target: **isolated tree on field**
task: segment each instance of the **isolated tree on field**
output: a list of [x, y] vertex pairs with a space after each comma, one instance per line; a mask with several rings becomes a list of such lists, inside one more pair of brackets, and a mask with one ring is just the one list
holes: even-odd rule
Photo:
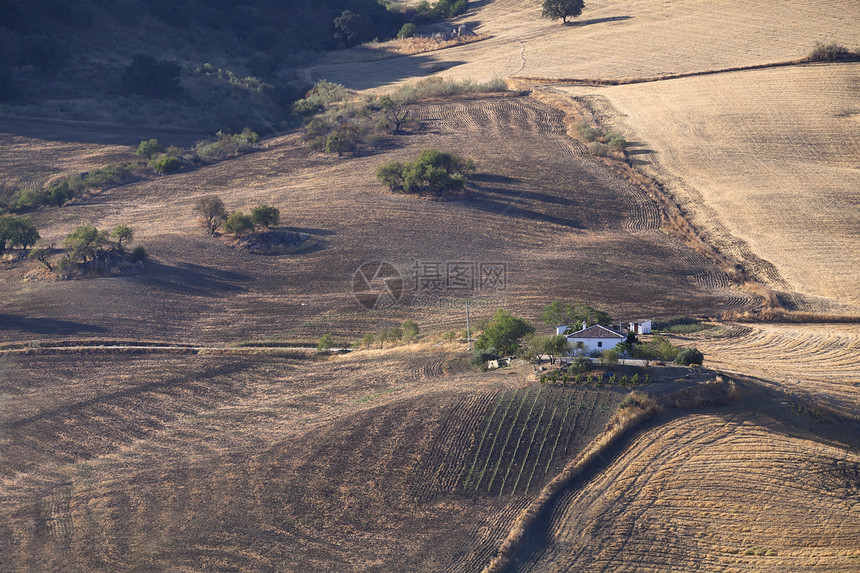
[[578, 17], [582, 13], [584, 6], [584, 0], [543, 0], [542, 9], [542, 17], [550, 19], [562, 19], [565, 24], [568, 17]]
[[35, 227], [27, 217], [13, 216], [4, 216], [0, 218], [0, 255], [3, 255], [8, 249], [18, 247], [25, 249], [34, 246], [40, 237]]
[[119, 224], [111, 230], [110, 236], [114, 239], [118, 251], [123, 252], [125, 246], [133, 241], [134, 231], [130, 227], [125, 224]]
[[226, 218], [226, 209], [222, 200], [218, 196], [210, 195], [198, 199], [195, 203], [194, 212], [200, 216], [206, 229], [209, 234], [214, 234], [223, 223]]
[[254, 208], [251, 212], [251, 217], [254, 225], [266, 228], [270, 228], [277, 225], [279, 221], [280, 213], [279, 209], [273, 206], [263, 204]]
[[375, 335], [372, 333], [367, 333], [369, 334], [365, 334], [362, 340], [362, 343], [364, 347], [369, 349], [372, 345], [375, 340]]
[[395, 343], [400, 342], [403, 337], [403, 330], [401, 326], [397, 325], [391, 327], [389, 331], [389, 340]]

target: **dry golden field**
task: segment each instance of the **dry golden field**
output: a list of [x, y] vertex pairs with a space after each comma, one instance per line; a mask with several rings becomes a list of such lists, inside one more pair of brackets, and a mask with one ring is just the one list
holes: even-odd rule
[[798, 416], [784, 418], [785, 424], [760, 411], [745, 410], [719, 414], [692, 414], [638, 433], [616, 456], [580, 487], [571, 487], [556, 500], [527, 550], [523, 551], [510, 571], [655, 571], [857, 571], [858, 563], [860, 460], [857, 453], [820, 442], [796, 429], [809, 423]]
[[801, 297], [788, 297], [789, 306], [802, 310], [857, 314], [860, 302], [857, 278], [860, 274], [860, 153], [860, 64], [849, 63], [748, 71], [589, 90], [563, 88], [567, 94], [581, 98], [632, 141], [643, 143], [633, 151], [642, 168], [660, 180], [681, 202], [693, 222], [718, 249], [744, 263], [754, 277], [779, 291], [802, 293]]
[[[856, 322], [825, 324], [726, 323], [694, 334], [670, 336], [677, 345], [699, 347], [708, 367], [739, 381], [740, 402], [686, 411], [672, 398], [718, 373], [668, 369], [673, 379], [637, 388], [665, 404], [661, 414], [608, 442], [599, 440], [628, 391], [596, 385], [540, 386], [530, 364], [483, 373], [469, 365], [465, 342], [441, 334], [465, 329], [465, 300], [470, 299], [472, 324], [502, 307], [539, 325], [541, 308], [553, 300], [581, 301], [624, 318], [741, 315], [764, 304], [761, 287], [738, 288], [724, 268], [668, 231], [670, 216], [616, 164], [592, 157], [570, 133], [577, 112], [631, 140], [627, 162], [661, 184], [704, 240], [774, 291], [785, 309], [833, 315], [860, 315], [860, 176], [860, 64], [798, 65], [605, 87], [563, 85], [565, 79], [638, 79], [797, 60], [818, 40], [856, 47], [860, 5], [854, 0], [830, 2], [589, 1], [581, 18], [571, 26], [540, 19], [540, 1], [478, 0], [461, 20], [486, 39], [419, 55], [359, 61], [374, 49], [333, 55], [304, 72], [358, 90], [381, 90], [428, 75], [475, 80], [512, 77], [536, 96], [508, 93], [428, 101], [411, 106], [421, 126], [372, 150], [338, 156], [313, 153], [296, 132], [266, 138], [256, 152], [163, 176], [150, 175], [30, 214], [45, 243], [58, 245], [79, 224], [130, 225], [151, 257], [138, 274], [71, 280], [49, 279], [34, 261], [4, 256], [0, 265], [0, 573], [24, 571], [445, 571], [471, 573], [490, 565], [547, 483], [572, 475], [525, 532], [507, 571], [860, 571], [860, 331]], [[173, 129], [0, 118], [0, 196], [55, 176], [133, 159], [142, 138], [189, 147], [199, 134]], [[313, 248], [281, 256], [255, 256], [205, 234], [191, 209], [197, 198], [220, 195], [230, 211], [275, 204], [285, 228], [311, 235]], [[475, 159], [467, 196], [440, 201], [388, 193], [373, 173], [384, 162], [410, 160], [430, 146]], [[242, 341], [314, 342], [327, 332], [348, 343], [409, 318], [420, 324], [423, 338], [416, 344], [323, 357], [308, 349], [229, 348]], [[437, 294], [417, 289], [410, 272], [418, 262], [505, 264], [505, 285]], [[361, 308], [351, 292], [355, 270], [368, 261], [391, 261], [406, 281], [401, 305], [380, 312]], [[176, 348], [107, 350], [96, 345], [150, 341]]]
[[485, 81], [497, 77], [522, 76], [552, 78], [617, 79], [650, 77], [793, 60], [807, 55], [815, 41], [843, 43], [852, 50], [858, 41], [857, 24], [860, 19], [860, 6], [852, 0], [842, 0], [825, 5], [807, 0], [779, 2], [730, 0], [717, 3], [700, 0], [628, 0], [621, 2], [601, 0], [586, 3], [584, 13], [569, 26], [541, 18], [540, 1], [496, 0], [479, 4], [459, 19], [478, 33], [491, 37], [487, 40], [430, 53], [366, 63], [320, 64], [304, 71], [309, 80], [324, 78], [357, 89], [383, 88], [436, 73], [444, 77]]
[[[5, 328], [0, 331], [0, 340], [11, 341], [75, 336], [205, 343], [274, 338], [316, 341], [325, 331], [352, 341], [396, 320], [412, 317], [426, 330], [461, 330], [465, 327], [464, 296], [458, 292], [443, 293], [442, 301], [427, 300], [411, 283], [411, 266], [417, 261], [501, 262], [507, 264], [507, 288], [475, 289], [473, 313], [480, 318], [503, 305], [536, 320], [543, 305], [556, 299], [588, 300], [619, 315], [708, 314], [754, 306], [756, 297], [729, 287], [726, 275], [702, 256], [659, 230], [660, 214], [649, 197], [582, 152], [581, 145], [566, 136], [562, 113], [526, 97], [491, 98], [422, 105], [415, 110], [425, 127], [415, 134], [398, 137], [386, 152], [327, 158], [311, 152], [293, 135], [268, 140], [261, 151], [209, 166], [114, 187], [73, 205], [34, 212], [31, 217], [47, 243], [58, 243], [79, 224], [89, 222], [104, 228], [125, 222], [136, 230], [136, 240], [150, 252], [153, 259], [139, 275], [75, 281], [26, 280], [35, 262], [5, 263], [3, 274]], [[319, 241], [320, 249], [302, 254], [271, 257], [248, 255], [202, 233], [192, 211], [194, 200], [206, 194], [220, 194], [229, 209], [248, 210], [262, 201], [280, 207], [287, 227], [306, 231]], [[386, 160], [411, 158], [429, 146], [455, 151], [473, 158], [478, 166], [469, 198], [440, 202], [387, 193], [375, 180], [374, 169]], [[392, 311], [366, 312], [351, 295], [353, 273], [363, 262], [386, 259], [399, 267], [407, 283], [402, 306]], [[40, 158], [41, 138], [28, 139], [32, 156]], [[63, 152], [48, 146], [45, 156], [63, 161]]]
[[708, 336], [706, 332], [689, 336], [677, 336], [679, 345], [695, 346], [707, 355], [707, 365], [719, 370], [757, 377], [761, 381], [783, 389], [806, 400], [819, 403], [834, 411], [855, 417], [860, 401], [860, 331], [856, 325], [832, 324], [729, 324], [715, 336]]
[[462, 353], [426, 345], [407, 348], [367, 351], [326, 361], [272, 356], [172, 356], [168, 355], [4, 356], [0, 426], [0, 516], [0, 571], [90, 570], [279, 571], [478, 570], [492, 555], [516, 513], [554, 473], [601, 431], [623, 395], [617, 391], [575, 388], [529, 388], [520, 372], [475, 375], [464, 363]]

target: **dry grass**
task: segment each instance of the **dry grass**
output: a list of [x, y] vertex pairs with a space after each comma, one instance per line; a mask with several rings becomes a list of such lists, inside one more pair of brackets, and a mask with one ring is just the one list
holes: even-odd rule
[[[519, 370], [475, 375], [462, 354], [416, 345], [344, 355], [324, 362], [261, 356], [158, 356], [3, 356], [0, 360], [0, 492], [0, 545], [4, 570], [247, 570], [327, 570], [348, 560], [351, 570], [476, 571], [489, 560], [517, 512], [535, 496], [465, 493], [460, 489], [461, 463], [471, 453], [489, 406], [501, 391], [513, 392], [525, 383]], [[612, 414], [596, 407], [582, 413], [575, 438], [583, 448]], [[568, 389], [554, 394], [601, 396], [616, 404], [621, 395]], [[555, 455], [562, 466], [577, 452], [558, 449]]]
[[637, 0], [590, 2], [577, 22], [567, 26], [540, 18], [540, 3], [517, 0], [495, 0], [462, 17], [463, 21], [476, 22], [475, 32], [491, 37], [484, 41], [415, 56], [372, 62], [356, 62], [336, 65], [322, 64], [306, 70], [312, 79], [324, 78], [358, 89], [378, 88], [390, 86], [443, 70], [444, 77], [485, 81], [494, 77], [525, 76], [547, 78], [584, 78], [607, 79], [641, 78], [786, 61], [805, 57], [816, 40], [853, 45], [856, 41], [856, 23], [860, 17], [860, 7], [851, 0], [841, 0], [822, 10], [820, 4], [809, 0], [792, 0], [781, 3], [733, 0], [715, 5], [701, 2]]
[[623, 434], [645, 419], [656, 414], [660, 410], [654, 401], [648, 398], [634, 393], [635, 406], [619, 409], [608, 422], [604, 431], [591, 442], [588, 447], [573, 460], [541, 490], [540, 494], [517, 516], [510, 531], [502, 543], [495, 558], [483, 569], [483, 573], [497, 573], [507, 570], [526, 533], [561, 491], [566, 487], [600, 456], [604, 450]]
[[724, 371], [753, 376], [801, 397], [807, 401], [818, 402], [835, 411], [845, 415], [855, 415], [860, 387], [860, 367], [856, 358], [860, 345], [860, 335], [855, 324], [747, 324], [729, 326], [718, 336], [710, 336], [705, 332], [688, 336], [673, 335], [681, 344], [697, 346], [705, 355], [706, 365]]
[[[33, 220], [46, 242], [61, 243], [63, 237], [84, 221], [106, 229], [121, 222], [130, 225], [152, 258], [140, 275], [97, 280], [52, 282], [23, 280], [34, 262], [5, 263], [0, 271], [5, 293], [6, 328], [0, 334], [2, 341], [93, 337], [211, 343], [258, 339], [315, 341], [326, 332], [349, 342], [408, 317], [417, 321], [425, 332], [464, 329], [463, 295], [455, 293], [452, 304], [428, 305], [409, 279], [414, 261], [506, 262], [508, 289], [482, 291], [473, 296], [473, 318], [487, 316], [501, 305], [537, 321], [542, 306], [555, 299], [577, 298], [620, 314], [711, 314], [750, 306], [751, 299], [725, 288], [726, 282], [700, 281], [699, 276], [719, 276], [721, 271], [697, 253], [659, 231], [660, 214], [651, 198], [582, 152], [581, 146], [567, 136], [563, 113], [526, 97], [490, 98], [416, 105], [413, 112], [425, 125], [418, 133], [398, 138], [385, 155], [329, 157], [312, 154], [294, 135], [268, 140], [261, 151], [190, 171], [115, 187], [77, 205], [34, 212]], [[209, 193], [222, 196], [229, 210], [246, 210], [262, 202], [280, 207], [284, 226], [309, 233], [322, 247], [313, 252], [279, 257], [251, 256], [201, 233], [192, 209], [195, 199]], [[478, 166], [467, 200], [432, 202], [387, 193], [372, 175], [379, 164], [394, 159], [410, 159], [427, 146], [448, 150], [473, 158]], [[350, 292], [354, 270], [364, 261], [391, 260], [406, 278], [405, 306], [387, 313], [367, 312], [356, 303]], [[27, 145], [34, 161], [63, 160], [61, 150], [41, 151], [42, 139], [32, 137]]]
[[[860, 69], [859, 64], [839, 64], [736, 73], [634, 86], [619, 86], [588, 94], [566, 87], [568, 93], [584, 96], [611, 122], [616, 121], [629, 139], [643, 143], [633, 156], [645, 171], [659, 179], [678, 201], [707, 241], [723, 253], [742, 263], [747, 275], [773, 290], [801, 293], [802, 297], [788, 295], [792, 310], [856, 314], [860, 299], [853, 279], [860, 274], [856, 253], [860, 248], [858, 209], [860, 182], [851, 167], [860, 156], [860, 123], [836, 113], [851, 99]], [[667, 105], [682, 98], [685, 106]]]
[[[558, 497], [545, 523], [545, 541], [531, 547], [510, 570], [518, 572], [554, 570], [600, 571], [688, 571], [698, 569], [729, 571], [763, 571], [804, 570], [855, 571], [856, 565], [849, 557], [855, 554], [860, 528], [856, 519], [859, 458], [855, 453], [792, 434], [791, 426], [784, 426], [765, 415], [744, 412], [723, 415], [703, 414], [688, 416], [645, 431], [621, 451], [614, 461], [582, 487], [572, 488]], [[765, 549], [751, 555], [746, 552], [751, 546]]]

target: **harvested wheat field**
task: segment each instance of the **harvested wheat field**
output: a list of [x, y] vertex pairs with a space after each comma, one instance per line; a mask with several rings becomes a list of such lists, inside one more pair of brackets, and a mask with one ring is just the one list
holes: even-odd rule
[[[310, 151], [293, 135], [269, 140], [261, 151], [192, 170], [117, 186], [66, 207], [40, 210], [31, 215], [45, 241], [57, 243], [83, 221], [107, 228], [122, 222], [129, 224], [152, 257], [141, 274], [89, 280], [60, 281], [28, 280], [34, 262], [16, 262], [3, 270], [6, 327], [0, 333], [0, 340], [11, 341], [71, 337], [98, 337], [179, 342], [221, 343], [252, 339], [316, 340], [326, 331], [351, 341], [393, 320], [412, 318], [428, 330], [464, 329], [463, 299], [471, 294], [474, 316], [488, 316], [502, 305], [535, 319], [546, 302], [571, 296], [633, 314], [675, 312], [705, 314], [752, 307], [757, 299], [729, 287], [724, 273], [702, 256], [660, 231], [660, 212], [645, 194], [584, 153], [580, 145], [566, 136], [562, 113], [527, 97], [490, 98], [421, 105], [415, 110], [425, 126], [416, 133], [396, 138], [386, 153], [326, 158]], [[280, 207], [286, 227], [310, 234], [318, 247], [300, 254], [268, 257], [248, 254], [204, 234], [192, 210], [195, 199], [208, 194], [220, 195], [229, 209], [248, 210], [262, 201]], [[373, 177], [376, 166], [393, 159], [408, 160], [431, 145], [471, 156], [479, 166], [466, 199], [432, 201], [388, 193]], [[419, 261], [505, 264], [506, 283], [462, 292], [428, 293], [414, 287], [411, 268]], [[406, 282], [400, 308], [368, 313], [351, 295], [353, 275], [362, 263], [383, 259], [397, 266]], [[34, 140], [31, 152], [40, 153]]]
[[530, 388], [518, 374], [474, 374], [458, 352], [413, 344], [410, 348], [368, 351], [321, 362], [298, 356], [40, 355], [4, 357], [0, 488], [2, 571], [23, 570], [333, 570], [476, 571], [489, 560], [518, 510], [603, 428], [623, 395], [610, 389]]
[[778, 290], [803, 295], [785, 297], [789, 308], [835, 313], [857, 313], [860, 297], [856, 279], [860, 272], [860, 194], [860, 172], [856, 169], [860, 158], [860, 101], [857, 88], [860, 77], [860, 64], [849, 63], [739, 72], [587, 91], [564, 88], [637, 143], [632, 155], [644, 170], [657, 177], [680, 201], [693, 222], [706, 236], [708, 241], [743, 264], [751, 276]]
[[816, 441], [812, 435], [796, 435], [794, 427], [806, 425], [795, 416], [785, 419], [785, 426], [764, 413], [738, 411], [729, 413], [693, 414], [641, 431], [598, 472], [560, 494], [510, 571], [778, 571], [856, 571], [858, 566], [860, 459], [856, 453]]
[[833, 324], [736, 324], [728, 325], [715, 336], [702, 335], [677, 337], [682, 345], [694, 345], [707, 355], [707, 365], [722, 371], [755, 376], [762, 381], [846, 415], [856, 415], [860, 402], [860, 362], [857, 358], [860, 353], [860, 329], [855, 325]]
[[607, 0], [587, 2], [582, 15], [564, 27], [561, 22], [541, 19], [541, 3], [518, 0], [495, 0], [478, 6], [458, 20], [489, 39], [443, 50], [373, 62], [317, 65], [304, 70], [308, 78], [334, 81], [358, 90], [383, 88], [432, 74], [450, 78], [486, 81], [497, 77], [568, 78], [613, 80], [652, 77], [795, 60], [806, 55], [815, 41], [842, 43], [853, 49], [860, 12], [860, 5], [850, 0], [829, 3], [826, 7], [809, 0], [793, 0], [777, 3], [764, 1], [746, 2], [735, 0], [725, 2], [633, 0], [614, 2]]

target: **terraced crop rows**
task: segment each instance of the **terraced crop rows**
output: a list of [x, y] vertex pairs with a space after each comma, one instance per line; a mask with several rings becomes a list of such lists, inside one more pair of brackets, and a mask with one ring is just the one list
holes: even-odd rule
[[422, 465], [416, 497], [425, 501], [441, 494], [458, 492], [473, 495], [507, 496], [533, 494], [587, 443], [596, 428], [601, 429], [619, 399], [615, 393], [588, 390], [543, 387], [502, 391], [494, 396], [484, 395], [475, 403], [470, 399], [455, 406], [440, 430], [431, 450]]
[[[568, 490], [554, 505], [544, 525], [546, 535], [511, 569], [518, 572], [556, 570], [597, 571], [669, 571], [714, 570], [793, 571], [805, 570], [854, 571], [860, 533], [856, 492], [860, 456], [839, 448], [790, 436], [766, 425], [769, 420], [746, 413], [741, 416], [692, 415], [638, 434], [599, 475]], [[750, 548], [764, 548], [760, 555], [750, 554]]]
[[734, 335], [709, 338], [694, 336], [687, 338], [705, 354], [707, 364], [718, 369], [760, 377], [814, 402], [819, 402], [840, 412], [855, 415], [860, 401], [860, 362], [857, 358], [860, 353], [860, 329], [855, 325], [826, 324], [786, 325], [755, 324], [746, 326]]

